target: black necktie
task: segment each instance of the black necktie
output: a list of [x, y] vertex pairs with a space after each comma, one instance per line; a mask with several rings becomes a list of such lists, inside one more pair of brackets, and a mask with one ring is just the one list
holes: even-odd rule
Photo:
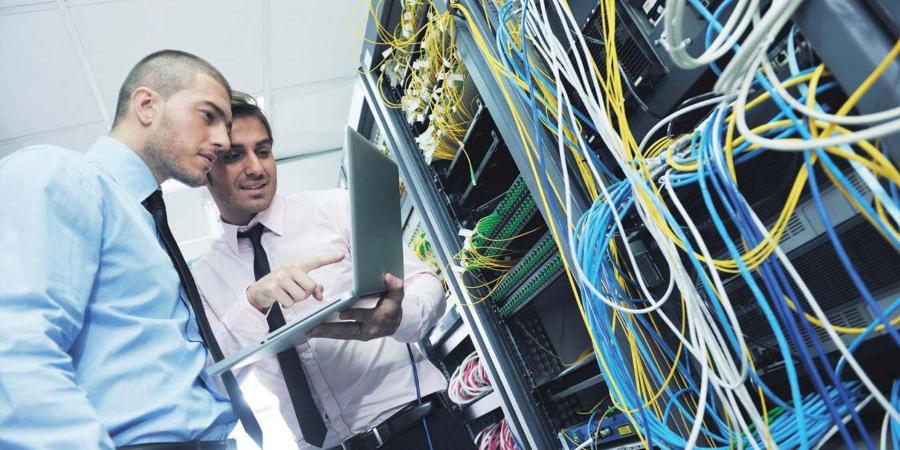
[[[198, 327], [202, 338], [210, 352], [214, 360], [218, 362], [224, 358], [223, 354], [215, 338], [203, 308], [199, 293], [191, 273], [168, 226], [165, 205], [161, 190], [157, 190], [142, 202], [144, 206], [152, 215], [164, 247], [173, 263], [177, 271], [183, 287], [198, 323]], [[259, 425], [251, 410], [245, 401], [235, 376], [230, 371], [223, 373], [222, 378], [236, 414], [241, 422], [244, 429], [261, 449], [263, 446], [263, 436]]]
[[[305, 441], [317, 447], [322, 447], [327, 431], [322, 417], [313, 400], [309, 385], [297, 352], [293, 348], [279, 353], [277, 357], [297, 419]], [[271, 272], [266, 252], [261, 243], [261, 237], [266, 228], [260, 223], [245, 232], [237, 233], [238, 238], [246, 238], [250, 240], [254, 251], [254, 274], [257, 281]], [[270, 332], [284, 326], [286, 322], [279, 304], [275, 303], [271, 307], [267, 317]]]

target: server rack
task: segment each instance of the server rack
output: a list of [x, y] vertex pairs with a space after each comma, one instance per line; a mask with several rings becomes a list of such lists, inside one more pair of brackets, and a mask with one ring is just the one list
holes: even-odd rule
[[[426, 343], [448, 372], [470, 349], [478, 352], [486, 363], [495, 391], [460, 411], [473, 433], [503, 413], [520, 444], [527, 448], [557, 448], [564, 444], [558, 434], [566, 420], [548, 416], [569, 414], [579, 404], [565, 401], [569, 396], [588, 389], [594, 395], [605, 390], [602, 377], [587, 360], [566, 368], [527, 345], [519, 345], [529, 340], [571, 354], [571, 341], [554, 344], [546, 339], [549, 330], [562, 324], [583, 326], [576, 308], [563, 308], [546, 301], [551, 313], [521, 315], [517, 320], [521, 330], [542, 329], [539, 339], [523, 336], [494, 308], [474, 300], [463, 273], [449, 269], [445, 274], [452, 296], [465, 306], [453, 308], [431, 334]], [[459, 229], [468, 223], [455, 216], [451, 202], [438, 176], [425, 160], [401, 111], [385, 105], [382, 88], [373, 69], [380, 60], [374, 21], [370, 19], [366, 43], [362, 49], [359, 83], [366, 99], [359, 126], [369, 131], [377, 126], [396, 159], [408, 188], [404, 203], [415, 210], [416, 220], [427, 233], [442, 267], [454, 267], [454, 257], [465, 243]], [[622, 33], [627, 33], [623, 49], [637, 56], [622, 65], [631, 86], [628, 94], [629, 118], [640, 136], [658, 120], [658, 112], [669, 111], [711, 83], [711, 74], [703, 69], [687, 71], [677, 69], [660, 46], [665, 37], [659, 22], [659, 9], [664, 2], [620, 2]], [[793, 19], [820, 58], [833, 72], [846, 91], [856, 86], [887, 51], [897, 32], [891, 16], [872, 14], [884, 5], [878, 2], [832, 0], [806, 3]], [[518, 102], [520, 111], [526, 108], [517, 97], [504, 98], [503, 90], [511, 91], [510, 80], [494, 78], [488, 67], [489, 58], [497, 59], [497, 53], [485, 55], [476, 44], [476, 36], [490, 36], [497, 27], [496, 11], [488, 4], [474, 0], [458, 0], [468, 11], [480, 11], [484, 14], [473, 15], [471, 23], [456, 16], [456, 46], [481, 99], [472, 126], [483, 115], [488, 115], [529, 192], [534, 193], [542, 188], [533, 173], [533, 163], [522, 150], [525, 145], [506, 104]], [[874, 89], [882, 94], [858, 105], [861, 112], [879, 111], [900, 103], [900, 91], [891, 87], [900, 83], [900, 64], [894, 63]], [[378, 22], [384, 26], [396, 23], [403, 1], [384, 1], [376, 12]], [[568, 298], [564, 276], [553, 282], [542, 282], [540, 291], [533, 297]], [[596, 17], [592, 2], [571, 2], [577, 18], [583, 19], [586, 36]], [[562, 165], [553, 149], [547, 149], [543, 168], [552, 180], [562, 180]], [[583, 189], [576, 189], [572, 215], [579, 216], [591, 203]], [[700, 46], [703, 29], [699, 15], [686, 25], [694, 37], [688, 46]], [[534, 202], [546, 225], [554, 221], [554, 212], [541, 202]], [[895, 162], [900, 160], [895, 136], [884, 139]], [[553, 249], [551, 253], [571, 263], [573, 257], [567, 249]], [[434, 3], [438, 11], [453, 10], [452, 2], [438, 0]], [[897, 287], [896, 277], [886, 282], [888, 291]], [[530, 117], [522, 117], [528, 130], [534, 127]], [[523, 259], [538, 251], [536, 242]], [[842, 20], [851, 12], [857, 17], [854, 21]], [[521, 311], [521, 306], [510, 309], [514, 315]], [[839, 29], [847, 34], [820, 31]], [[801, 246], [814, 238], [810, 237], [797, 244]], [[712, 7], [721, 2], [704, 2]]]

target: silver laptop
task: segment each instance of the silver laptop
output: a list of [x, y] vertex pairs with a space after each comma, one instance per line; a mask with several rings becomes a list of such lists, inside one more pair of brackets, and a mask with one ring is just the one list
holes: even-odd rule
[[245, 348], [205, 369], [210, 376], [217, 376], [228, 370], [235, 369], [301, 344], [307, 340], [306, 332], [321, 323], [339, 321], [338, 314], [363, 298], [377, 296], [385, 293], [384, 275], [389, 272], [403, 279], [402, 233], [398, 171], [395, 164], [359, 133], [347, 126], [345, 137], [351, 217], [351, 251], [353, 263], [354, 291], [332, 296], [326, 291], [323, 307], [304, 318], [288, 324], [272, 332], [259, 342]]

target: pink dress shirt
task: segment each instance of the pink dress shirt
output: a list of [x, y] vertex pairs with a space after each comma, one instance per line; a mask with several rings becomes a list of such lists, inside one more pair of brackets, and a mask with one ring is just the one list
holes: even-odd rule
[[[223, 223], [224, 233], [192, 267], [207, 313], [223, 352], [228, 355], [269, 333], [265, 316], [250, 305], [246, 296], [246, 288], [254, 282], [253, 263], [254, 254], [249, 239], [237, 239], [237, 234], [261, 222], [268, 230], [261, 238], [272, 270], [285, 264], [321, 255], [342, 253], [346, 258], [340, 262], [314, 270], [309, 275], [325, 288], [325, 299], [352, 289], [352, 259], [350, 244], [349, 198], [346, 191], [337, 189], [276, 196], [268, 209], [259, 213], [245, 226], [236, 226]], [[437, 275], [405, 248], [403, 318], [398, 330], [393, 336], [364, 342], [318, 338], [296, 347], [305, 370], [316, 403], [328, 428], [325, 448], [337, 445], [351, 435], [370, 429], [416, 398], [414, 379], [406, 344], [418, 342], [436, 322], [445, 308], [443, 290]], [[316, 448], [304, 443], [276, 357], [271, 357], [251, 365], [261, 383], [279, 399], [280, 412], [294, 435], [300, 449]], [[413, 345], [422, 396], [446, 389], [447, 383], [442, 373]], [[310, 298], [284, 310], [285, 320], [290, 323], [320, 308], [322, 303]], [[372, 306], [378, 299], [363, 299], [356, 306]]]

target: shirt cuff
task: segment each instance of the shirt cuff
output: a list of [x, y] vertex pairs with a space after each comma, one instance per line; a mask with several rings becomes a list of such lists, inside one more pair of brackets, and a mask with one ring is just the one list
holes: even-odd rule
[[424, 275], [415, 278], [414, 282], [410, 283], [406, 289], [404, 299], [402, 303], [403, 315], [400, 325], [392, 337], [399, 342], [412, 343], [420, 341], [442, 315], [446, 306], [443, 288], [439, 280], [434, 275]]
[[266, 315], [261, 312], [251, 305], [248, 298], [245, 289], [233, 302], [231, 306], [224, 316], [223, 322], [226, 328], [234, 335], [237, 340], [243, 344], [251, 342], [257, 342], [268, 333], [268, 324], [266, 320]]

